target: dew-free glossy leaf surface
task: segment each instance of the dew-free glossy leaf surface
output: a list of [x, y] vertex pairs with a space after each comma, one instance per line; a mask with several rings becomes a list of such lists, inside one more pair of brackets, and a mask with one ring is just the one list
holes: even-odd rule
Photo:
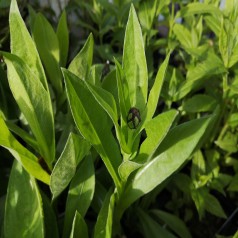
[[75, 57], [71, 62], [68, 68], [70, 72], [74, 73], [77, 76], [81, 79], [86, 80], [84, 79], [88, 79], [90, 70], [92, 64], [93, 54], [93, 47], [94, 43], [93, 36], [94, 35], [90, 34], [82, 49], [81, 50]]
[[178, 113], [176, 110], [171, 110], [164, 113], [160, 114], [146, 123], [145, 125], [145, 129], [147, 136], [147, 137], [143, 142], [140, 147], [140, 150], [138, 155], [135, 159], [135, 161], [140, 162], [144, 162], [150, 158], [153, 154], [159, 145], [162, 140], [167, 134]]
[[28, 150], [20, 144], [10, 132], [7, 127], [4, 121], [0, 115], [0, 145], [7, 149], [15, 158], [17, 160], [22, 164], [26, 171], [33, 176], [38, 179], [47, 184], [49, 184], [50, 180], [50, 177], [48, 173], [44, 170], [43, 169], [38, 162], [38, 158]]
[[79, 163], [88, 152], [90, 148], [90, 144], [85, 140], [81, 137], [75, 134], [71, 133], [69, 136], [64, 149], [60, 157], [55, 165], [51, 175], [50, 184], [50, 188], [53, 195], [53, 199], [60, 195], [60, 194], [68, 185], [75, 174], [77, 166]]
[[147, 100], [148, 80], [148, 76], [147, 67], [142, 34], [140, 25], [133, 5], [132, 4], [129, 14], [128, 22], [127, 23], [124, 42], [123, 59], [123, 69], [125, 73], [127, 82], [128, 82], [129, 92], [131, 107], [135, 107], [142, 111], [145, 107]]
[[42, 203], [41, 198], [35, 179], [28, 174], [22, 167], [19, 162], [15, 161], [12, 168], [10, 177], [9, 182], [6, 203], [5, 211], [4, 228], [4, 237], [8, 238], [17, 237], [29, 237], [44, 238], [44, 225], [42, 207]]
[[106, 113], [103, 109], [98, 103], [93, 96], [90, 91], [85, 84], [85, 82], [74, 75], [67, 70], [63, 69], [63, 72], [66, 84], [67, 95], [70, 105], [74, 120], [79, 130], [83, 137], [93, 145], [100, 155], [113, 179], [117, 187], [120, 187], [120, 183], [118, 174], [117, 170], [121, 162], [121, 157], [120, 153], [119, 148], [115, 139], [112, 134], [110, 125], [108, 122], [109, 119]]
[[31, 37], [21, 16], [17, 5], [17, 1], [16, 0], [12, 0], [11, 3], [9, 19], [10, 31], [11, 48], [11, 52], [21, 58], [29, 67], [37, 80], [39, 80], [43, 84], [44, 88], [48, 90], [48, 87], [43, 67], [41, 63], [40, 58], [35, 45]]
[[158, 71], [156, 76], [155, 81], [151, 90], [149, 94], [147, 106], [147, 118], [150, 120], [153, 116], [155, 112], [158, 102], [160, 94], [164, 80], [168, 64], [170, 56], [170, 54], [168, 54], [165, 59], [163, 63], [161, 65]]
[[90, 83], [85, 82], [85, 83], [97, 101], [107, 113], [108, 115], [111, 119], [115, 127], [117, 139], [119, 140], [121, 146], [124, 151], [130, 153], [130, 151], [126, 144], [125, 139], [123, 135], [120, 126], [119, 128], [118, 119], [117, 106], [112, 94], [101, 88], [90, 84]]
[[3, 53], [5, 61], [7, 65], [8, 75], [8, 79], [11, 90], [16, 101], [21, 110], [25, 117], [38, 143], [38, 151], [45, 161], [50, 169], [55, 155], [55, 148], [54, 125], [52, 108], [50, 95], [46, 90], [41, 83], [32, 72], [30, 68], [18, 57], [14, 55], [7, 53]]
[[128, 183], [127, 187], [122, 200], [121, 201], [123, 207], [127, 207], [133, 202], [140, 197], [149, 192], [165, 180], [176, 171], [177, 171], [182, 164], [186, 161], [196, 147], [207, 128], [212, 118], [208, 117], [194, 120], [183, 124], [178, 126], [171, 130], [161, 144], [159, 148], [159, 155], [158, 155], [138, 170], [135, 176], [130, 183]]

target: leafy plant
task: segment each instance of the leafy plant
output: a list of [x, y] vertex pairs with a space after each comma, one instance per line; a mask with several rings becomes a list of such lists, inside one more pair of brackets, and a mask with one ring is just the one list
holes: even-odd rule
[[[235, 66], [237, 62], [236, 51], [236, 34], [231, 29], [236, 26], [237, 14], [235, 2], [226, 5], [226, 11], [219, 10], [216, 2], [195, 3], [171, 5], [166, 1], [159, 3], [159, 1], [135, 2], [135, 7], [140, 6], [139, 21], [134, 5], [127, 2], [116, 1], [112, 4], [106, 1], [78, 4], [84, 8], [94, 22], [99, 24], [99, 29], [94, 29], [91, 25], [83, 26], [92, 30], [79, 53], [69, 62], [68, 58], [69, 40], [66, 12], [62, 13], [56, 30], [42, 14], [30, 10], [30, 34], [20, 14], [16, 0], [12, 0], [9, 14], [11, 53], [1, 51], [4, 62], [3, 67], [7, 66], [7, 78], [11, 92], [19, 108], [12, 121], [1, 103], [0, 126], [0, 145], [9, 151], [15, 159], [10, 174], [7, 195], [0, 200], [0, 209], [4, 214], [1, 219], [3, 237], [79, 237], [113, 237], [125, 235], [129, 236], [158, 237], [192, 237], [196, 232], [190, 232], [186, 225], [193, 221], [197, 211], [201, 222], [208, 213], [216, 217], [229, 220], [217, 193], [224, 195], [237, 192], [237, 165], [235, 157], [237, 149], [236, 75]], [[94, 38], [98, 37], [103, 48], [103, 40], [116, 18], [119, 28], [123, 29], [124, 16], [119, 14], [117, 8], [129, 13], [125, 31], [122, 57], [117, 54], [109, 58], [115, 65], [100, 66], [93, 64]], [[167, 18], [170, 29], [167, 36], [163, 41], [156, 39], [157, 18], [162, 11]], [[151, 58], [161, 44], [165, 45], [163, 60], [157, 72], [154, 73], [155, 60]], [[203, 35], [211, 30], [217, 35], [210, 43]], [[5, 102], [11, 97], [1, 90]], [[233, 169], [234, 176], [228, 174], [224, 168]], [[1, 68], [1, 77], [5, 77], [5, 68]], [[183, 24], [178, 23], [177, 18], [183, 18]], [[120, 43], [115, 39], [111, 45]], [[105, 9], [111, 10], [104, 16]], [[175, 6], [181, 6], [176, 13]], [[167, 202], [161, 203], [165, 197]]]

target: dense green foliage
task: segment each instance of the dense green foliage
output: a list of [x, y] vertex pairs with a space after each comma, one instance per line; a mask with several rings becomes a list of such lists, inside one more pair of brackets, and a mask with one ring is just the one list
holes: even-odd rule
[[225, 1], [224, 5], [218, 0], [191, 1], [127, 0], [113, 0], [70, 1], [58, 18], [51, 9], [27, 6], [25, 1], [0, 1], [0, 22], [5, 26], [0, 29], [0, 155], [0, 225], [2, 237], [96, 237], [160, 237], [164, 238], [237, 237], [238, 147], [238, 109], [238, 0]]

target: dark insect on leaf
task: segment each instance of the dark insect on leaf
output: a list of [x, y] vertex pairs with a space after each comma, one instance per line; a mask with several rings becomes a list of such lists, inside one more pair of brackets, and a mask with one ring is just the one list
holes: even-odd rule
[[109, 60], [107, 60], [102, 70], [101, 79], [102, 81], [103, 79], [110, 71], [110, 64]]
[[137, 108], [133, 107], [129, 110], [127, 118], [127, 120], [128, 127], [131, 129], [136, 129], [140, 123], [140, 121], [141, 123], [140, 112]]

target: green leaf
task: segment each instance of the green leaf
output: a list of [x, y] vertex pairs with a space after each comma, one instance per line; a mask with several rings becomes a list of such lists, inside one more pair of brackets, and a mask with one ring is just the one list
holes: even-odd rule
[[234, 153], [238, 151], [238, 144], [237, 146], [238, 139], [237, 134], [233, 134], [232, 132], [228, 131], [227, 131], [223, 137], [218, 139], [219, 140], [215, 141], [215, 144], [219, 146], [219, 147], [225, 151], [229, 152], [230, 153]]
[[182, 8], [176, 15], [176, 18], [182, 17], [186, 17], [197, 14], [211, 14], [218, 15], [220, 17], [222, 16], [222, 12], [215, 6], [211, 4], [202, 3], [196, 2], [198, 3], [191, 3], [187, 4], [187, 6]]
[[126, 181], [129, 176], [132, 172], [136, 170], [142, 166], [143, 165], [130, 160], [127, 160], [123, 162], [119, 167], [118, 171], [120, 176], [123, 181]]
[[217, 198], [210, 194], [207, 194], [205, 201], [205, 209], [212, 214], [219, 217], [223, 218], [227, 218], [227, 217]]
[[95, 180], [94, 167], [93, 162], [91, 156], [87, 156], [80, 165], [71, 183], [70, 184], [66, 205], [65, 219], [63, 237], [69, 237], [70, 230], [71, 230], [72, 221], [76, 211], [80, 213], [82, 217], [84, 217], [92, 201], [95, 187]]
[[151, 210], [152, 214], [159, 218], [161, 220], [172, 230], [178, 235], [182, 238], [190, 238], [192, 237], [189, 231], [184, 222], [175, 215], [171, 214], [167, 212], [165, 212], [161, 210]]
[[41, 14], [39, 13], [36, 18], [34, 24], [33, 34], [34, 40], [43, 63], [46, 71], [51, 82], [56, 91], [59, 95], [61, 94], [63, 89], [62, 84], [62, 76], [59, 65], [60, 59], [59, 44], [57, 36], [52, 27], [45, 17]]
[[232, 191], [237, 192], [238, 190], [238, 174], [236, 174], [236, 175], [232, 177], [231, 183], [229, 184], [228, 191]]
[[17, 161], [14, 161], [10, 176], [7, 195], [6, 202], [5, 212], [4, 227], [4, 237], [8, 238], [17, 237], [35, 237], [37, 238], [44, 237], [44, 224], [41, 198], [35, 179], [29, 175]]
[[85, 83], [97, 101], [107, 113], [113, 122], [114, 126], [115, 126], [117, 139], [119, 140], [121, 147], [123, 151], [129, 154], [130, 153], [130, 149], [127, 147], [125, 139], [121, 129], [118, 124], [118, 120], [117, 107], [115, 100], [112, 94], [101, 88], [90, 84], [85, 81]]
[[191, 177], [193, 180], [197, 180], [200, 176], [205, 175], [206, 171], [206, 166], [204, 158], [202, 153], [200, 150], [196, 152], [193, 157], [192, 162], [191, 173]]
[[139, 10], [139, 16], [142, 27], [148, 30], [151, 30], [154, 19], [155, 19], [156, 13], [158, 6], [158, 1], [156, 0], [148, 0], [144, 2], [142, 2], [142, 3]]
[[131, 106], [130, 103], [129, 94], [129, 90], [127, 80], [126, 80], [124, 72], [119, 62], [114, 58], [114, 59], [116, 66], [116, 74], [118, 93], [119, 102], [121, 117], [121, 123], [122, 125], [127, 123], [127, 114]]
[[75, 214], [73, 222], [72, 229], [70, 234], [70, 238], [76, 238], [81, 237], [88, 238], [88, 230], [87, 225], [84, 220], [83, 218], [77, 210], [75, 213]]
[[197, 63], [194, 67], [190, 68], [187, 73], [187, 78], [185, 82], [183, 82], [174, 97], [175, 102], [176, 101], [181, 99], [184, 97], [193, 90], [194, 90], [204, 85], [204, 84], [208, 78], [209, 77], [213, 75], [218, 75], [223, 73], [227, 71], [226, 70], [223, 63], [219, 57], [213, 53], [212, 52], [208, 52], [205, 57], [201, 59], [201, 61]]
[[217, 15], [207, 15], [203, 17], [205, 18], [204, 19], [206, 23], [206, 25], [217, 35], [215, 36], [219, 36], [221, 29], [221, 17], [220, 17]]
[[4, 121], [0, 115], [0, 136], [1, 134], [0, 141], [0, 145], [7, 149], [15, 158], [17, 160], [20, 162], [27, 172], [36, 178], [45, 183], [48, 184], [50, 183], [50, 177], [48, 173], [44, 170], [43, 169], [38, 162], [38, 158], [28, 150], [20, 144], [10, 132], [7, 127]]
[[64, 10], [61, 15], [57, 28], [57, 32], [56, 33], [58, 38], [60, 54], [60, 65], [63, 67], [65, 67], [67, 62], [68, 55], [69, 41], [69, 35], [67, 23], [67, 19], [65, 10]]
[[158, 151], [159, 155], [155, 156], [152, 160], [147, 163], [141, 168], [138, 170], [131, 182], [127, 184], [124, 195], [122, 200], [120, 200], [120, 204], [122, 211], [126, 208], [132, 203], [140, 197], [149, 192], [164, 181], [176, 171], [180, 168], [183, 163], [185, 163], [200, 141], [206, 130], [211, 120], [211, 117], [207, 117], [205, 118], [197, 119], [183, 124], [176, 127], [170, 131], [161, 144]]
[[191, 113], [200, 112], [204, 112], [213, 111], [215, 108], [217, 104], [217, 101], [212, 97], [208, 95], [198, 94], [196, 94], [196, 95], [190, 98], [183, 103], [182, 108], [187, 112]]
[[55, 165], [51, 175], [50, 182], [50, 188], [53, 195], [52, 201], [62, 193], [62, 192], [68, 185], [75, 174], [77, 166], [79, 163], [85, 156], [88, 152], [90, 148], [90, 144], [85, 140], [81, 137], [75, 134], [71, 133], [70, 134], [67, 141], [63, 151], [60, 157]]
[[101, 209], [99, 213], [95, 227], [94, 234], [93, 238], [110, 238], [112, 237], [112, 233], [113, 215], [115, 200], [115, 196], [113, 192], [112, 194], [112, 189], [110, 189], [107, 194], [105, 198]]
[[25, 62], [31, 70], [34, 75], [36, 75], [33, 77], [40, 81], [46, 90], [48, 91], [48, 87], [47, 82], [42, 64], [41, 63], [36, 47], [30, 35], [22, 18], [21, 17], [17, 4], [17, 0], [12, 0], [11, 3], [9, 19], [10, 23], [10, 27], [11, 49], [11, 53], [15, 54]]
[[164, 80], [168, 64], [170, 56], [170, 54], [168, 54], [165, 59], [163, 63], [161, 65], [158, 71], [156, 76], [155, 81], [151, 90], [150, 91], [148, 99], [147, 108], [147, 119], [150, 120], [153, 116], [157, 107], [158, 102], [161, 90]]
[[68, 68], [68, 70], [75, 74], [77, 76], [81, 79], [86, 80], [84, 79], [88, 79], [90, 70], [92, 64], [93, 54], [93, 47], [94, 43], [93, 36], [94, 35], [90, 34], [82, 49], [81, 50], [75, 57], [70, 64]]
[[167, 238], [175, 238], [175, 236], [164, 228], [158, 223], [150, 216], [141, 209], [139, 207], [137, 210], [139, 220], [140, 220], [141, 227], [143, 231], [143, 237], [148, 238], [162, 238], [160, 237]]
[[38, 151], [45, 161], [50, 169], [55, 156], [55, 147], [54, 124], [53, 115], [50, 94], [46, 91], [41, 82], [37, 80], [31, 70], [21, 59], [14, 55], [7, 53], [3, 53], [5, 61], [7, 65], [8, 75], [9, 84], [14, 97], [17, 103], [28, 122], [31, 129], [38, 143]]
[[111, 131], [111, 127], [108, 126], [108, 117], [106, 113], [97, 102], [85, 84], [85, 82], [74, 75], [67, 70], [63, 69], [68, 99], [75, 122], [80, 132], [86, 140], [87, 140], [93, 145], [100, 155], [113, 179], [118, 189], [120, 186], [120, 182], [117, 170], [121, 162], [121, 157], [118, 145], [113, 136]]
[[35, 151], [38, 151], [38, 144], [36, 140], [28, 133], [24, 130], [17, 126], [17, 125], [10, 121], [6, 121], [6, 126], [7, 124], [8, 129], [25, 141], [27, 144], [28, 145], [32, 147]]
[[43, 204], [44, 218], [45, 235], [44, 237], [58, 238], [59, 236], [58, 228], [57, 224], [56, 215], [54, 212], [53, 208], [48, 197], [41, 191], [41, 195]]
[[126, 27], [125, 37], [124, 41], [123, 60], [123, 69], [125, 73], [127, 82], [128, 82], [130, 101], [131, 107], [135, 107], [142, 111], [144, 110], [147, 101], [148, 79], [147, 67], [145, 54], [143, 40], [140, 25], [133, 5], [131, 5], [128, 21]]
[[167, 134], [178, 113], [176, 110], [170, 110], [170, 111], [160, 114], [146, 123], [145, 125], [145, 129], [147, 137], [143, 142], [140, 147], [140, 150], [138, 155], [135, 159], [136, 162], [141, 162], [143, 163], [149, 160], [155, 151], [158, 147], [160, 143]]
[[180, 24], [175, 24], [173, 28], [173, 31], [177, 39], [185, 49], [188, 48], [193, 48], [192, 40], [192, 36], [191, 33], [184, 25]]

